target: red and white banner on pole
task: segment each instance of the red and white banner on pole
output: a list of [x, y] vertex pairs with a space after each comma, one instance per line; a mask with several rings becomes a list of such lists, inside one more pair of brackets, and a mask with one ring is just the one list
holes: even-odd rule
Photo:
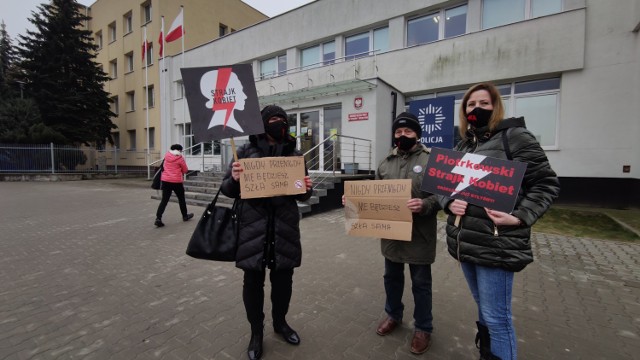
[[171, 42], [180, 39], [184, 34], [183, 8], [181, 7], [179, 14], [177, 15], [165, 37], [165, 42]]

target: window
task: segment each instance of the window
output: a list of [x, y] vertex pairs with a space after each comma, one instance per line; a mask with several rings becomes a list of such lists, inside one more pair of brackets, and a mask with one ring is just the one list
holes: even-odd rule
[[438, 32], [439, 26], [437, 20], [437, 13], [414, 19], [409, 20], [407, 24], [407, 47], [432, 42], [438, 40]]
[[228, 32], [228, 27], [225, 25], [221, 23], [219, 25], [219, 37], [221, 37], [225, 36]]
[[110, 43], [116, 41], [117, 32], [116, 31], [116, 24], [117, 23], [113, 22], [112, 23], [108, 25], [109, 41]]
[[562, 11], [562, 0], [483, 0], [482, 7], [482, 28], [485, 29], [499, 26], [532, 18], [556, 13]]
[[345, 51], [346, 59], [349, 60], [362, 57], [367, 56], [369, 51], [369, 32], [360, 34], [345, 38]]
[[155, 128], [151, 127], [149, 128], [148, 137], [149, 135], [148, 143], [148, 148], [150, 149], [154, 149], [155, 147]]
[[376, 53], [380, 53], [385, 52], [389, 50], [388, 27], [378, 29], [374, 30], [373, 35], [374, 33], [373, 40], [373, 49]]
[[115, 147], [113, 148], [120, 148], [120, 136], [119, 132], [115, 132], [111, 133], [112, 138], [114, 142], [113, 146]]
[[411, 19], [407, 22], [407, 46], [413, 46], [433, 42], [438, 40], [460, 35], [465, 34], [466, 30], [467, 4], [457, 7], [441, 10], [422, 17]]
[[323, 44], [323, 56], [322, 60], [324, 65], [333, 64], [335, 61], [335, 41], [331, 41]]
[[110, 61], [109, 65], [110, 69], [109, 68], [111, 79], [115, 79], [118, 77], [118, 73], [117, 68], [118, 70], [117, 63], [117, 59], [114, 59]]
[[125, 35], [130, 33], [133, 31], [132, 18], [132, 13], [130, 10], [128, 13], [123, 16], [124, 32]]
[[449, 38], [455, 36], [466, 34], [466, 32], [467, 5], [463, 5], [457, 7], [445, 10], [444, 33], [444, 38]]
[[142, 19], [141, 19], [143, 24], [145, 24], [152, 21], [152, 14], [151, 1], [147, 1], [149, 2], [146, 2], [141, 5], [142, 11], [141, 10]]
[[276, 76], [277, 75], [282, 75], [286, 73], [287, 64], [286, 59], [286, 55], [280, 55], [273, 58], [268, 59], [260, 61], [260, 78], [263, 79]]
[[[527, 129], [533, 134], [544, 149], [553, 149], [557, 147], [557, 129], [559, 116], [560, 78], [545, 79], [496, 85], [501, 95], [505, 111], [505, 117], [519, 117], [524, 116]], [[457, 129], [459, 122], [458, 117], [462, 99], [466, 89], [438, 93], [410, 98], [410, 101], [433, 97], [455, 96], [454, 121], [457, 130], [454, 136], [458, 136]]]
[[176, 91], [176, 95], [175, 99], [182, 99], [184, 96], [184, 91], [183, 82], [181, 81], [176, 81], [175, 84]]
[[562, 0], [531, 0], [531, 16], [533, 18], [547, 15], [562, 12]]
[[146, 55], [145, 57], [146, 61], [146, 66], [149, 66], [153, 64], [153, 42], [149, 42], [147, 46]]
[[154, 97], [154, 86], [152, 85], [150, 85], [144, 89], [147, 95], [146, 99], [147, 103], [145, 105], [146, 108], [148, 103], [148, 108], [152, 108], [155, 106]]
[[95, 37], [94, 37], [96, 45], [98, 46], [98, 50], [102, 49], [103, 45], [103, 42], [102, 31], [98, 31], [97, 33], [96, 31]]
[[118, 96], [113, 96], [111, 99], [110, 110], [117, 115], [119, 115], [119, 100]]
[[388, 28], [384, 27], [367, 32], [345, 38], [345, 58], [348, 60], [359, 58], [371, 55], [370, 50], [379, 50], [384, 51], [388, 50]]
[[276, 72], [276, 58], [272, 58], [261, 61], [260, 66], [260, 75], [261, 79], [263, 79], [275, 76]]
[[133, 52], [128, 52], [130, 53], [125, 54], [125, 59], [127, 70], [127, 72], [131, 72], [134, 71], [134, 57]]
[[287, 59], [286, 55], [281, 55], [277, 57], [278, 63], [278, 73], [279, 75], [283, 75], [286, 73], [287, 67]]
[[126, 93], [127, 97], [127, 110], [128, 112], [135, 111], [135, 92], [133, 91], [131, 91]]
[[319, 44], [315, 46], [304, 49], [301, 52], [301, 68], [306, 69], [335, 63], [335, 41], [331, 41], [325, 43]]
[[129, 145], [130, 145], [128, 150], [133, 151], [137, 150], [136, 149], [136, 130], [128, 130], [127, 133], [128, 133], [129, 141]]
[[513, 99], [510, 105], [513, 110], [510, 116], [524, 116], [528, 130], [532, 132], [542, 147], [557, 147], [556, 134], [559, 109], [559, 100], [560, 78], [548, 79], [516, 83], [513, 85]]
[[320, 45], [316, 45], [316, 46], [308, 48], [302, 50], [301, 55], [301, 68], [306, 69], [320, 66]]

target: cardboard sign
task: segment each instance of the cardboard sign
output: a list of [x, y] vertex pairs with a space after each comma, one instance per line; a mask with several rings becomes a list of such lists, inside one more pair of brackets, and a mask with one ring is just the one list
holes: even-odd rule
[[406, 204], [411, 197], [411, 179], [399, 179], [395, 180], [384, 180], [344, 181], [345, 207], [345, 227], [348, 235], [410, 241], [412, 232], [412, 214]]
[[423, 180], [421, 190], [428, 192], [466, 201], [472, 204], [508, 213], [512, 211], [515, 205], [527, 164], [522, 162], [505, 160], [471, 153], [466, 153], [440, 148], [432, 148]]
[[264, 133], [264, 127], [261, 117], [252, 68], [250, 64], [237, 64], [233, 65], [189, 68], [180, 68], [184, 84], [186, 98], [190, 114], [194, 140], [197, 143], [226, 138]]
[[305, 164], [304, 157], [300, 156], [293, 157], [277, 157], [247, 158], [238, 160], [242, 166], [243, 170], [240, 177], [241, 198], [244, 199], [270, 197], [277, 196], [303, 194], [307, 191], [305, 181]]

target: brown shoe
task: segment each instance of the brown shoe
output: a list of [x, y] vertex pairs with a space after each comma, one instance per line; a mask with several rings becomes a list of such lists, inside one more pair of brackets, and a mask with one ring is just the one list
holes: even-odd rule
[[429, 350], [431, 343], [431, 334], [423, 331], [416, 330], [413, 337], [411, 345], [411, 353], [416, 354], [422, 354]]
[[399, 324], [398, 322], [394, 320], [390, 317], [388, 317], [380, 323], [376, 331], [377, 335], [383, 336], [387, 335], [393, 331]]

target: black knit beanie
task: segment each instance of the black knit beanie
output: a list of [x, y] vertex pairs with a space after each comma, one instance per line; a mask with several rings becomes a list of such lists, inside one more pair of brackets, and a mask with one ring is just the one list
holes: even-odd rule
[[397, 116], [393, 123], [392, 130], [394, 134], [397, 128], [405, 127], [413, 130], [417, 134], [417, 138], [421, 140], [422, 129], [419, 122], [418, 118], [414, 115], [408, 112], [403, 112]]
[[288, 117], [286, 113], [281, 107], [274, 105], [267, 105], [262, 109], [261, 114], [263, 122], [266, 125], [269, 119], [275, 116], [280, 117], [284, 119], [285, 123], [288, 123]]

